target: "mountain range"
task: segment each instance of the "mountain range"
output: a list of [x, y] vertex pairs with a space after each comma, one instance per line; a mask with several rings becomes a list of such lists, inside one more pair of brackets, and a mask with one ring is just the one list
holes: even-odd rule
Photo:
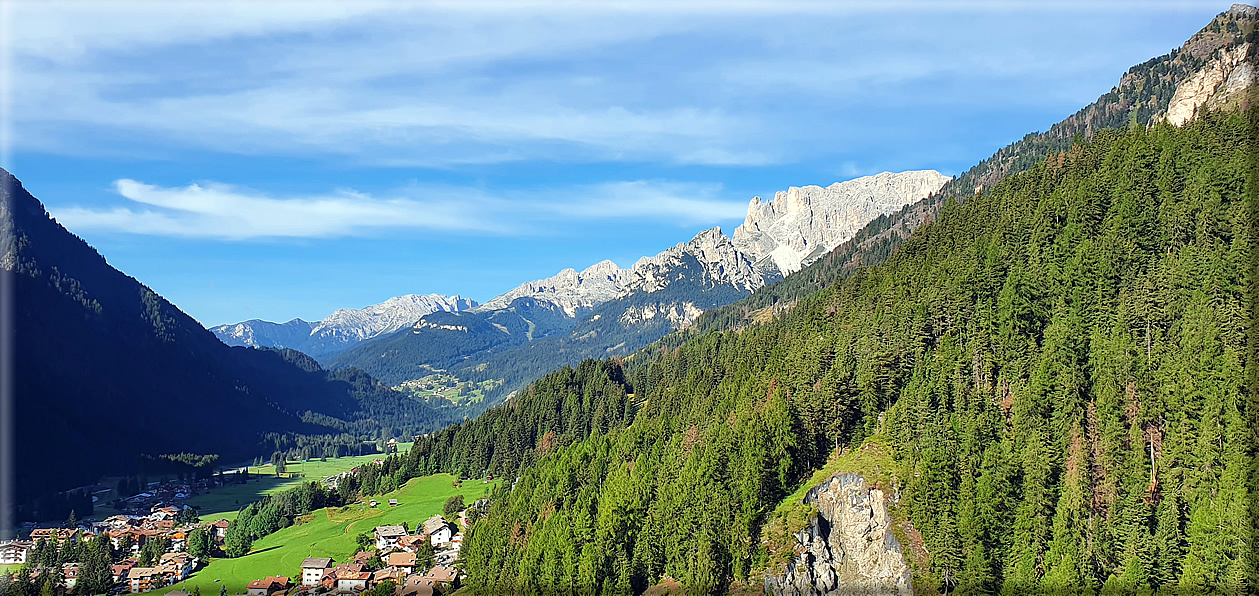
[[[229, 347], [151, 289], [111, 267], [105, 258], [50, 217], [42, 206], [8, 171], [0, 172], [0, 271], [13, 293], [15, 418], [14, 458], [21, 474], [16, 496], [20, 516], [33, 519], [65, 518], [44, 497], [112, 473], [133, 473], [148, 463], [180, 453], [213, 454], [228, 460], [256, 455], [279, 444], [337, 449], [350, 443], [436, 429], [460, 418], [388, 387], [438, 369], [474, 378], [497, 378], [504, 389], [529, 383], [548, 370], [587, 356], [633, 355], [635, 382], [662, 400], [630, 403], [621, 386], [620, 417], [642, 407], [659, 408], [678, 391], [720, 387], [721, 398], [682, 404], [695, 419], [650, 421], [662, 444], [702, 454], [736, 405], [775, 425], [794, 416], [816, 416], [799, 422], [824, 440], [831, 410], [793, 410], [768, 402], [779, 380], [733, 385], [704, 361], [705, 350], [736, 334], [707, 336], [709, 344], [687, 343], [698, 330], [752, 329], [746, 340], [748, 358], [773, 354], [785, 385], [801, 396], [824, 390], [846, 396], [842, 406], [866, 415], [846, 436], [862, 438], [883, 428], [881, 410], [903, 389], [937, 382], [940, 395], [917, 401], [912, 417], [891, 424], [926, 424], [934, 413], [963, 403], [947, 393], [966, 366], [921, 377], [891, 377], [893, 369], [927, 361], [908, 349], [950, 349], [942, 330], [956, 331], [955, 304], [939, 304], [884, 321], [900, 343], [862, 345], [861, 369], [841, 379], [810, 376], [815, 356], [837, 366], [855, 366], [848, 353], [806, 345], [817, 324], [844, 338], [845, 327], [826, 324], [845, 303], [837, 297], [858, 296], [871, 311], [845, 314], [851, 326], [896, 303], [875, 300], [862, 276], [820, 299], [817, 290], [846, 279], [859, 266], [875, 266], [900, 248], [914, 255], [913, 266], [939, 273], [925, 256], [963, 245], [976, 252], [949, 263], [981, 262], [1002, 283], [990, 308], [1005, 317], [1001, 333], [1026, 339], [1007, 354], [1036, 348], [1066, 327], [1044, 328], [1061, 307], [1090, 303], [1085, 287], [1050, 304], [1035, 274], [1006, 277], [999, 254], [981, 252], [955, 214], [982, 219], [993, 215], [950, 207], [988, 196], [1001, 181], [1036, 167], [1092, 171], [1067, 156], [1078, 145], [1110, 129], [1193, 123], [1209, 110], [1239, 110], [1255, 106], [1255, 8], [1238, 6], [1216, 19], [1178, 50], [1130, 69], [1112, 91], [1044, 133], [1030, 134], [952, 180], [918, 171], [904, 184], [858, 179], [871, 189], [909, 189], [899, 204], [835, 187], [802, 187], [750, 205], [748, 217], [731, 239], [713, 228], [624, 270], [609, 262], [521, 286], [480, 306], [456, 297], [416, 297], [447, 305], [414, 318], [418, 302], [404, 301], [330, 322], [324, 367], [287, 343], [310, 341], [322, 323], [251, 324], [228, 336], [254, 347]], [[520, 415], [512, 447], [524, 454], [519, 461], [498, 458], [505, 475], [520, 461], [534, 461], [547, 426]], [[994, 228], [1005, 238], [1051, 238], [1062, 221], [1021, 213], [1021, 224]], [[1168, 233], [1210, 233], [1223, 218], [1194, 219], [1202, 210], [1169, 203], [1151, 218], [1182, 214], [1187, 224]], [[785, 355], [768, 339], [784, 327], [761, 329], [755, 325], [791, 311], [807, 332], [782, 335], [797, 350]], [[491, 417], [557, 412], [550, 402], [536, 402], [526, 391]], [[609, 425], [606, 411], [598, 424], [577, 416], [575, 434], [563, 437], [560, 449]], [[479, 423], [448, 431], [481, 434], [453, 445], [489, 445], [499, 437]], [[976, 407], [1003, 407], [1017, 400], [1009, 388], [974, 377], [1006, 393], [975, 401]], [[468, 471], [483, 471], [491, 448], [464, 453]], [[779, 471], [778, 484], [824, 460], [814, 457]], [[1105, 253], [1107, 259], [1170, 254], [1142, 247]], [[665, 358], [669, 350], [634, 350], [656, 340], [659, 347], [687, 345], [685, 358]], [[831, 204], [832, 197], [852, 197], [856, 219]], [[582, 501], [599, 514], [598, 487], [587, 487]], [[746, 527], [761, 523], [768, 503], [756, 502]], [[620, 460], [605, 467], [628, 479], [635, 469]], [[1137, 441], [1154, 427], [1133, 423], [1129, 438]], [[1098, 231], [1097, 213], [1088, 212], [1080, 230]], [[1203, 173], [1191, 183], [1235, 183]], [[766, 484], [738, 489], [764, 500]], [[709, 496], [729, 496], [729, 486], [703, 488]], [[829, 225], [855, 227], [862, 217], [868, 222], [851, 232], [832, 232]], [[999, 205], [1018, 204], [1008, 183]], [[1127, 227], [1133, 214], [1119, 209], [1113, 216]], [[1062, 236], [1060, 246], [1074, 246], [1079, 237]], [[1187, 147], [1201, 140], [1188, 135], [1178, 138]], [[1114, 185], [1132, 181], [1106, 172]], [[914, 282], [915, 291], [931, 292], [932, 286]], [[1144, 497], [1135, 493], [1128, 502], [1137, 508]], [[736, 527], [718, 519], [710, 529]], [[726, 470], [724, 460], [701, 465]], [[1151, 339], [1144, 353], [1160, 355]], [[431, 467], [444, 460], [434, 456], [422, 463]], [[1140, 306], [1155, 313], [1153, 298]], [[757, 435], [754, 424], [737, 432]], [[645, 462], [635, 478], [651, 472]]]
[[[461, 380], [490, 381], [496, 387], [487, 404], [517, 388], [537, 374], [588, 357], [627, 354], [669, 332], [689, 325], [705, 310], [733, 302], [813, 261], [853, 235], [867, 223], [926, 197], [950, 180], [938, 172], [928, 170], [863, 177], [826, 187], [806, 186], [777, 193], [773, 200], [752, 199], [745, 222], [735, 230], [733, 241], [718, 228], [709, 229], [654, 256], [641, 258], [627, 269], [605, 260], [582, 270], [566, 269], [552, 277], [524, 283], [474, 308], [445, 308], [428, 313], [404, 312], [391, 316], [395, 322], [415, 317], [408, 332], [361, 334], [365, 341], [338, 344], [339, 351], [324, 350], [310, 354], [334, 369], [353, 365], [388, 383], [399, 384], [439, 372], [450, 372]], [[294, 323], [279, 324], [253, 321], [214, 328], [223, 341], [243, 343], [270, 328], [287, 333]], [[302, 344], [283, 344], [280, 333], [266, 334], [272, 345], [304, 350]]]
[[[627, 358], [589, 360], [545, 374], [509, 402], [423, 439], [387, 465], [394, 469], [508, 476], [512, 487], [495, 495], [462, 548], [469, 591], [492, 592], [837, 594], [842, 593], [1066, 594], [1249, 593], [1259, 584], [1256, 443], [1259, 358], [1256, 353], [1256, 147], [1259, 10], [1235, 4], [1176, 51], [1132, 68], [1114, 90], [1049, 130], [1012, 143], [923, 201], [876, 220], [821, 259]], [[860, 489], [820, 502], [815, 487], [860, 478]]]
[[437, 294], [419, 295], [412, 294], [391, 298], [382, 303], [359, 309], [339, 309], [321, 321], [311, 322], [296, 318], [285, 323], [275, 323], [256, 319], [230, 325], [221, 325], [209, 329], [226, 345], [296, 349], [318, 360], [338, 354], [364, 341], [394, 332], [415, 323], [426, 315], [436, 312], [456, 312], [477, 306], [477, 302], [457, 296], [446, 296]]

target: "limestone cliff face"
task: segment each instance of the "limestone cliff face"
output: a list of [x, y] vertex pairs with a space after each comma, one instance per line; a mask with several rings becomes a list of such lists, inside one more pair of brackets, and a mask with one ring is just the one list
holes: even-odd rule
[[474, 310], [474, 312], [486, 312], [506, 308], [517, 298], [528, 297], [553, 303], [559, 306], [570, 316], [574, 316], [578, 309], [593, 307], [615, 298], [624, 292], [630, 271], [620, 268], [609, 259], [595, 264], [580, 272], [570, 268], [561, 271], [553, 277], [527, 282], [510, 291], [492, 299]]
[[693, 257], [702, 269], [700, 284], [707, 289], [722, 285], [730, 285], [742, 290], [751, 291], [765, 285], [766, 277], [755, 268], [747, 256], [739, 251], [731, 240], [724, 235], [719, 227], [700, 232], [689, 242], [677, 244], [653, 257], [644, 257], [635, 263], [630, 272], [626, 293], [639, 290], [649, 293], [660, 291], [676, 280], [675, 277], [685, 258]]
[[863, 477], [849, 473], [840, 473], [810, 491], [804, 500], [818, 508], [819, 514], [810, 525], [796, 535], [798, 555], [788, 565], [784, 575], [765, 577], [765, 591], [776, 596], [810, 596], [828, 594], [893, 594], [907, 596], [912, 595], [911, 573], [903, 555], [901, 545], [891, 531], [892, 522], [887, 513], [884, 494], [880, 489], [868, 487]]
[[1165, 118], [1171, 124], [1180, 126], [1192, 119], [1195, 115], [1207, 109], [1222, 109], [1256, 85], [1256, 57], [1251, 43], [1245, 43], [1231, 49], [1223, 49], [1201, 69], [1179, 85], [1169, 104]]
[[896, 173], [887, 172], [834, 184], [825, 188], [817, 186], [792, 187], [777, 193], [772, 201], [764, 201], [759, 197], [753, 197], [744, 223], [735, 230], [733, 238], [736, 249], [748, 255], [760, 269], [775, 269], [784, 276], [796, 271], [850, 238], [874, 218], [891, 213], [940, 189], [950, 178], [932, 170]]

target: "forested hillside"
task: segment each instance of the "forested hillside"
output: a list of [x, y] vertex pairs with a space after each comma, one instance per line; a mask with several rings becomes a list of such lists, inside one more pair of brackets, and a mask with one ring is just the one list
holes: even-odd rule
[[[691, 331], [664, 338], [665, 345], [674, 345], [696, 334], [740, 326], [768, 312], [788, 308], [796, 300], [832, 284], [859, 266], [881, 263], [921, 224], [934, 220], [946, 200], [962, 201], [1009, 175], [1027, 170], [1053, 152], [1063, 151], [1079, 139], [1089, 140], [1100, 131], [1154, 123], [1164, 118], [1177, 89], [1209, 61], [1224, 52], [1248, 43], [1259, 44], [1259, 12], [1248, 6], [1239, 4], [1216, 18], [1177, 49], [1128, 69], [1116, 86], [1089, 105], [1042, 132], [1025, 135], [946, 183], [940, 191], [891, 215], [877, 217], [849, 240], [805, 269], [778, 282], [758, 289], [744, 300], [705, 312]], [[1244, 104], [1255, 105], [1257, 90], [1253, 88], [1242, 95]], [[1252, 59], [1256, 49], [1250, 48]]]
[[[155, 461], [173, 467], [163, 456], [188, 453], [219, 456], [220, 463], [230, 464], [278, 449], [318, 456], [344, 454], [386, 433], [414, 434], [443, 426], [449, 419], [423, 402], [402, 396], [355, 368], [328, 373], [300, 352], [227, 347], [190, 317], [149, 288], [111, 267], [98, 252], [50, 218], [43, 205], [6, 171], [0, 170], [0, 274], [12, 292], [13, 344], [14, 435], [12, 456], [22, 482], [16, 483], [15, 508], [19, 520], [65, 519], [70, 502], [57, 492], [82, 487], [107, 474], [172, 473], [176, 470], [152, 470]], [[80, 517], [91, 514], [89, 498], [75, 506]]]
[[504, 406], [417, 443], [402, 465], [406, 473], [454, 472], [509, 476], [487, 515], [473, 526], [464, 551], [471, 585], [522, 593], [638, 593], [666, 575], [699, 592], [719, 591], [767, 562], [761, 534], [769, 513], [840, 445], [855, 445], [876, 433], [893, 448], [905, 509], [931, 554], [915, 576], [920, 588], [968, 593], [1095, 589], [1241, 590], [1255, 584], [1256, 380], [1255, 127], [1254, 112], [1198, 119], [1179, 130], [1166, 124], [1099, 133], [960, 203], [950, 202], [882, 265], [866, 268], [760, 325], [705, 334], [676, 347], [553, 373]]

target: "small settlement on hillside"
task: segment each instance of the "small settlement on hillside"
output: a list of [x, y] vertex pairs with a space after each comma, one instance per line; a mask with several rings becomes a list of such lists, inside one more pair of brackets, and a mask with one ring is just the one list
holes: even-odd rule
[[[33, 528], [27, 540], [16, 540], [0, 543], [0, 564], [27, 564], [34, 577], [43, 569], [34, 558], [36, 554], [52, 546], [64, 549], [66, 545], [92, 539], [99, 535], [107, 536], [115, 549], [121, 550], [122, 559], [111, 566], [113, 580], [122, 590], [135, 593], [155, 590], [187, 579], [200, 563], [199, 559], [187, 553], [188, 537], [195, 530], [203, 527], [211, 539], [221, 543], [229, 523], [225, 520], [181, 523], [186, 506], [153, 504], [147, 515], [115, 515], [98, 522], [87, 522], [72, 528]], [[73, 589], [78, 580], [79, 561], [62, 562], [61, 576], [67, 589]], [[152, 542], [161, 549], [150, 548], [148, 566], [139, 566], [143, 551]]]
[[[275, 569], [276, 573], [292, 573], [258, 578], [245, 586], [247, 596], [272, 596], [306, 594], [334, 594], [353, 595], [386, 582], [393, 582], [395, 596], [430, 596], [451, 591], [459, 586], [461, 575], [454, 565], [464, 542], [462, 528], [467, 526], [466, 510], [459, 513], [459, 523], [450, 523], [439, 514], [415, 524], [416, 532], [410, 534], [404, 525], [381, 525], [371, 532], [372, 544], [346, 562], [324, 557], [308, 557], [298, 569]], [[33, 563], [32, 556], [46, 545], [91, 539], [100, 534], [108, 536], [116, 548], [128, 547], [119, 563], [111, 566], [116, 593], [144, 593], [171, 586], [190, 577], [202, 561], [187, 553], [188, 535], [197, 528], [204, 528], [216, 545], [223, 544], [229, 524], [226, 520], [178, 524], [182, 507], [154, 504], [148, 515], [116, 515], [99, 522], [81, 524], [78, 528], [35, 528], [28, 539], [0, 543], [0, 565]], [[142, 567], [138, 563], [145, 545], [154, 541], [166, 547], [164, 552], [151, 556], [150, 566]], [[65, 588], [73, 590], [77, 577], [78, 563], [66, 563], [62, 570]], [[31, 565], [31, 574], [36, 575], [40, 571]], [[188, 596], [177, 591], [172, 596]]]
[[[308, 557], [294, 573], [292, 583], [289, 576], [269, 576], [249, 583], [248, 596], [275, 596], [279, 594], [317, 593], [322, 594], [355, 594], [387, 582], [393, 582], [395, 596], [430, 596], [458, 586], [460, 575], [453, 565], [462, 547], [463, 535], [458, 525], [449, 523], [439, 514], [417, 525], [417, 533], [411, 535], [403, 525], [379, 525], [371, 532], [372, 548], [357, 553], [347, 562], [325, 557]], [[420, 553], [433, 555], [431, 561], [420, 561]], [[466, 525], [466, 517], [459, 517]]]

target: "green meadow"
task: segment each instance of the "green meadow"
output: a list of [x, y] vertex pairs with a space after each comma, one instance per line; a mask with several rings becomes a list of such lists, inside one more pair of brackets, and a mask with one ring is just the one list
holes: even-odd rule
[[[257, 500], [263, 495], [285, 490], [298, 484], [346, 472], [357, 466], [379, 459], [385, 459], [385, 454], [376, 454], [333, 458], [323, 461], [318, 460], [286, 462], [286, 472], [277, 478], [273, 464], [247, 467], [252, 478], [245, 484], [235, 484], [217, 488], [186, 500], [187, 504], [198, 507], [203, 520], [210, 521], [221, 519], [234, 520], [239, 509]], [[399, 454], [408, 450], [412, 443], [399, 443]]]
[[[199, 587], [202, 594], [209, 596], [217, 595], [223, 585], [231, 595], [244, 593], [247, 582], [273, 575], [300, 577], [300, 564], [307, 556], [330, 557], [339, 562], [346, 562], [357, 548], [356, 535], [372, 531], [376, 526], [405, 523], [411, 531], [426, 519], [441, 512], [447, 498], [462, 493], [466, 502], [471, 503], [490, 491], [495, 484], [475, 480], [465, 481], [459, 489], [453, 487], [456, 477], [446, 474], [414, 478], [397, 491], [373, 497], [382, 504], [374, 509], [365, 504], [354, 504], [343, 507], [321, 509], [301, 518], [298, 525], [288, 527], [255, 542], [250, 554], [236, 559], [216, 559], [185, 581], [163, 589], [162, 593], [174, 590], [192, 590]], [[388, 501], [395, 498], [399, 500], [398, 507], [388, 507]]]

